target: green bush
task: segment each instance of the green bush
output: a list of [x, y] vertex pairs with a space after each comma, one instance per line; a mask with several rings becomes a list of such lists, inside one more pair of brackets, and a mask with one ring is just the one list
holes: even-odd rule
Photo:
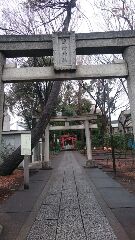
[[[122, 151], [127, 150], [131, 149], [130, 148], [129, 145], [129, 141], [134, 138], [133, 137], [131, 134], [123, 135], [125, 134], [114, 134], [113, 136], [113, 140], [114, 148]], [[104, 139], [104, 146], [109, 147], [111, 147], [111, 138], [109, 134], [105, 136]]]
[[7, 157], [7, 156], [11, 154], [15, 149], [14, 147], [9, 144], [7, 146], [4, 141], [2, 141], [1, 150], [1, 155], [2, 163]]
[[55, 143], [55, 145], [54, 146], [50, 146], [50, 151], [60, 152], [61, 149], [60, 144], [61, 143]]
[[111, 139], [109, 134], [106, 134], [104, 137], [104, 146], [106, 147], [110, 147], [111, 145]]
[[78, 140], [76, 143], [76, 146], [77, 150], [81, 150], [84, 149], [85, 145], [86, 147], [86, 143]]
[[94, 129], [92, 132], [92, 147], [98, 147], [102, 146], [102, 139], [99, 129]]

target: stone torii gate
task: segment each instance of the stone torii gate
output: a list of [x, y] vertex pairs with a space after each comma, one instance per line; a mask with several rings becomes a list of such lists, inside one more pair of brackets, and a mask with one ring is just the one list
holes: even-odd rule
[[[125, 77], [127, 78], [131, 112], [134, 136], [135, 136], [135, 107], [134, 109], [135, 98], [135, 31], [122, 31], [120, 32], [83, 33], [79, 34], [71, 33], [56, 33], [52, 35], [45, 35], [23, 36], [20, 35], [16, 36], [13, 35], [7, 36], [8, 35], [0, 36], [0, 142], [1, 144], [3, 112], [4, 92], [4, 83], [11, 83], [20, 81], [24, 82], [33, 81], [56, 80], [92, 79], [103, 78]], [[14, 66], [5, 66], [6, 58], [22, 57], [49, 56], [54, 55], [54, 67], [43, 67], [35, 68], [37, 67], [18, 68]], [[76, 55], [113, 54], [119, 54], [123, 54], [123, 61], [111, 64], [83, 66], [76, 65], [75, 58], [76, 60]]]
[[[93, 160], [92, 157], [91, 138], [90, 129], [94, 129], [97, 128], [97, 124], [93, 124], [88, 121], [93, 120], [97, 120], [97, 115], [94, 115], [92, 114], [88, 116], [66, 117], [54, 117], [50, 119], [50, 124], [46, 127], [45, 134], [45, 139], [44, 154], [43, 158], [42, 163], [43, 168], [46, 169], [50, 167], [51, 166], [49, 156], [49, 131], [54, 130], [52, 131], [59, 130], [67, 130], [71, 129], [78, 130], [85, 129], [86, 144], [87, 156], [86, 167], [94, 167], [95, 165]], [[53, 122], [64, 122], [65, 124], [65, 126], [51, 126], [52, 121]], [[77, 125], [69, 125], [70, 122], [74, 122], [75, 121], [81, 121], [84, 123]]]

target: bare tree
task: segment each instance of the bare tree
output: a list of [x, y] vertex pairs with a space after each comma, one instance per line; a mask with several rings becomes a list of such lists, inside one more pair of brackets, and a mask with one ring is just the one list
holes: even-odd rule
[[101, 13], [105, 23], [108, 30], [120, 30], [118, 31], [127, 30], [133, 30], [135, 27], [135, 20], [134, 22], [135, 14], [135, 4], [134, 0], [118, 0], [120, 1], [114, 0], [99, 0], [101, 1], [95, 0], [95, 4]]

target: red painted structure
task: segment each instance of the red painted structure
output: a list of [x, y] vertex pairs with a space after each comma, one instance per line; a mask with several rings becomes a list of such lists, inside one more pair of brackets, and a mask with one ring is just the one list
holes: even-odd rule
[[75, 149], [76, 148], [76, 144], [77, 138], [75, 135], [64, 134], [66, 135], [62, 135], [60, 138], [60, 142], [61, 148], [63, 150]]

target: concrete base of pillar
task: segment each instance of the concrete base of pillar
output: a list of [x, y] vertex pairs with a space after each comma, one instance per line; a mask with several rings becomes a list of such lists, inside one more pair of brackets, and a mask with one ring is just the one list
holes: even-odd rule
[[83, 167], [88, 168], [97, 168], [99, 166], [96, 165], [94, 160], [87, 160], [86, 163], [87, 164]]
[[50, 166], [50, 162], [42, 162], [42, 169], [45, 170], [49, 170], [54, 169]]

